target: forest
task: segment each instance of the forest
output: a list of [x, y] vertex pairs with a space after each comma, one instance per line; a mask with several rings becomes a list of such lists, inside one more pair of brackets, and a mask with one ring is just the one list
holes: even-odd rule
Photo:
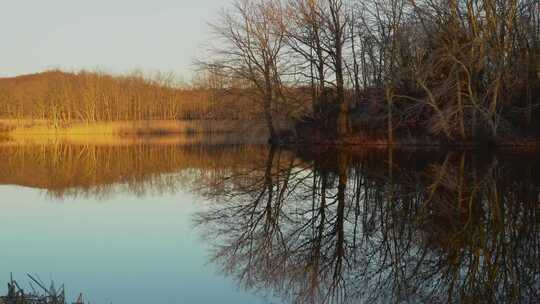
[[231, 93], [213, 90], [210, 82], [203, 73], [198, 74], [189, 84], [180, 82], [176, 75], [159, 73], [154, 75], [148, 75], [141, 72], [134, 72], [123, 75], [113, 75], [98, 71], [89, 71], [67, 72], [59, 70], [51, 70], [42, 73], [11, 78], [0, 78], [0, 118], [23, 119], [37, 119], [48, 120], [59, 123], [68, 123], [72, 121], [97, 122], [110, 121], [157, 120], [225, 120], [246, 119], [255, 115], [247, 110], [241, 111], [236, 106], [249, 107], [249, 100], [232, 100]]
[[540, 7], [537, 0], [452, 0], [448, 1], [416, 0], [239, 0], [222, 10], [220, 18], [211, 25], [215, 36], [215, 44], [209, 47], [209, 60], [201, 62], [202, 66], [217, 74], [232, 79], [240, 79], [249, 84], [264, 110], [264, 116], [272, 137], [281, 137], [271, 129], [275, 113], [288, 112], [281, 106], [295, 104], [291, 92], [302, 90], [309, 106], [300, 116], [294, 111], [296, 138], [312, 141], [352, 138], [362, 141], [378, 139], [390, 144], [415, 139], [420, 142], [457, 143], [474, 142], [496, 142], [511, 138], [534, 139], [540, 130], [538, 104], [539, 98]]
[[[84, 71], [74, 72], [53, 71], [0, 80], [0, 119], [38, 119], [59, 122], [82, 121], [181, 120], [232, 120], [264, 122], [271, 142], [340, 143], [421, 144], [503, 144], [511, 142], [536, 143], [540, 133], [540, 3], [535, 0], [453, 0], [447, 1], [417, 0], [235, 0], [224, 7], [209, 25], [213, 36], [195, 63], [197, 70], [189, 84], [179, 84], [172, 75], [160, 74], [150, 76], [139, 73], [120, 75]], [[285, 130], [276, 126], [286, 120], [291, 127]]]

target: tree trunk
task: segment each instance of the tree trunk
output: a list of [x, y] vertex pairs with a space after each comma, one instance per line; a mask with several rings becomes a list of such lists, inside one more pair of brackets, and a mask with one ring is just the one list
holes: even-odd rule
[[386, 95], [388, 111], [387, 124], [388, 145], [390, 145], [390, 146], [394, 144], [393, 125], [393, 106], [392, 93], [390, 88], [386, 88]]
[[335, 65], [336, 71], [337, 98], [339, 106], [339, 113], [337, 121], [337, 132], [340, 137], [349, 133], [350, 133], [350, 128], [349, 103], [345, 98], [344, 87], [343, 70], [342, 47], [341, 42], [336, 42], [336, 61]]
[[264, 115], [267, 126], [269, 133], [269, 142], [274, 143], [278, 139], [273, 122], [272, 108], [273, 90], [272, 81], [270, 75], [270, 70], [268, 66], [264, 76], [265, 78], [265, 94], [263, 103]]
[[266, 97], [264, 103], [264, 115], [266, 123], [269, 133], [269, 141], [274, 143], [276, 139], [277, 141], [277, 136], [273, 123], [273, 117], [271, 111], [271, 97]]

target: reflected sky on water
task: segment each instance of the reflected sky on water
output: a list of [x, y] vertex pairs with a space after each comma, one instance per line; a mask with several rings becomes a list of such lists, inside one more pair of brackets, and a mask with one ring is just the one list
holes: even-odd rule
[[64, 282], [71, 300], [81, 291], [94, 303], [219, 303], [226, 299], [231, 303], [267, 303], [249, 293], [239, 290], [232, 279], [218, 274], [216, 268], [207, 261], [208, 254], [206, 245], [192, 228], [191, 215], [197, 210], [196, 199], [184, 192], [173, 194], [138, 197], [130, 193], [120, 193], [111, 198], [97, 200], [93, 199], [65, 199], [58, 201], [46, 196], [39, 190], [15, 186], [1, 186], [0, 241], [3, 249], [0, 254], [0, 268], [3, 272], [0, 282], [5, 287], [11, 271], [23, 283], [28, 282], [25, 273], [37, 273], [45, 283], [52, 278], [58, 283]]

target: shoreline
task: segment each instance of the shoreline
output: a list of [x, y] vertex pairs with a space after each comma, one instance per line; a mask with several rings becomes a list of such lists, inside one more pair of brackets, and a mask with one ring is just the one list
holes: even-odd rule
[[447, 142], [435, 139], [417, 138], [412, 137], [396, 140], [391, 143], [386, 139], [380, 138], [375, 138], [371, 139], [364, 137], [355, 135], [337, 139], [300, 137], [295, 139], [287, 138], [279, 138], [272, 143], [281, 146], [305, 146], [336, 147], [359, 147], [385, 149], [391, 148], [396, 149], [470, 149], [478, 150], [489, 149], [517, 148], [532, 149], [540, 149], [540, 139], [525, 137], [519, 140], [500, 139], [492, 141], [463, 141]]
[[385, 138], [377, 138], [358, 135], [351, 135], [338, 139], [332, 139], [321, 136], [296, 136], [289, 133], [288, 136], [279, 137], [273, 141], [265, 141], [267, 134], [264, 124], [260, 121], [208, 120], [154, 120], [94, 122], [75, 121], [56, 124], [49, 120], [27, 119], [0, 119], [0, 141], [7, 142], [55, 142], [59, 141], [78, 144], [131, 144], [135, 143], [180, 144], [208, 142], [224, 142], [240, 143], [244, 141], [248, 143], [266, 143], [279, 146], [316, 147], [334, 147], [388, 149], [457, 149], [461, 150], [504, 149], [540, 149], [540, 139], [525, 137], [519, 140], [513, 140], [501, 139], [489, 142], [477, 142], [473, 141], [459, 142], [445, 142], [431, 138], [417, 138], [408, 136], [391, 143]]

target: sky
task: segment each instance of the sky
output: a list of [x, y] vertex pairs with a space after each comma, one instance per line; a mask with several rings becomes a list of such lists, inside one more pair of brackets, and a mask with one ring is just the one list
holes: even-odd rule
[[207, 24], [215, 19], [221, 7], [227, 4], [225, 0], [0, 0], [0, 78], [38, 72], [56, 67], [66, 70], [93, 69], [114, 73], [126, 73], [134, 70], [172, 72], [182, 77], [190, 77], [193, 67], [193, 63], [210, 37]]

